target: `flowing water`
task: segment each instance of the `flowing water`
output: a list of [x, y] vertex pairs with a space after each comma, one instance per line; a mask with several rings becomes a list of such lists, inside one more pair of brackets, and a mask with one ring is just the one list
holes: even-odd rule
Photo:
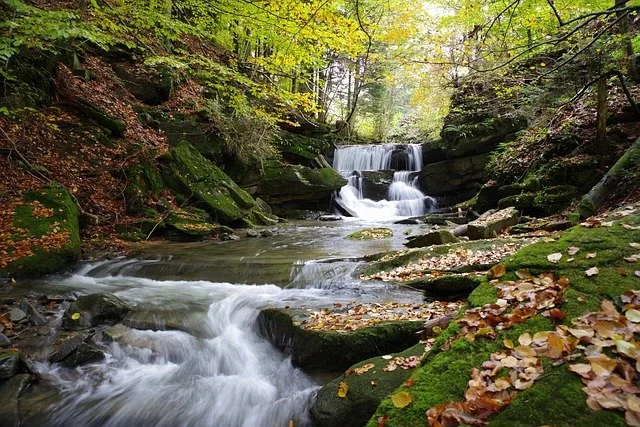
[[[436, 204], [434, 199], [426, 195], [420, 190], [417, 176], [423, 165], [421, 144], [408, 144], [404, 145], [390, 144], [379, 144], [377, 145], [352, 145], [338, 146], [334, 154], [333, 167], [337, 170], [349, 181], [339, 192], [334, 201], [342, 210], [352, 216], [367, 220], [375, 220], [422, 215], [435, 208]], [[381, 170], [395, 170], [392, 182], [389, 188], [385, 199], [376, 201], [365, 197], [364, 190], [365, 183], [361, 175], [361, 171], [379, 171]]]
[[136, 259], [124, 259], [85, 265], [73, 275], [53, 278], [32, 284], [40, 292], [112, 292], [135, 307], [133, 314], [154, 327], [127, 330], [119, 340], [98, 339], [98, 343], [107, 356], [105, 360], [74, 369], [44, 362], [35, 364], [40, 376], [60, 390], [60, 396], [54, 404], [30, 419], [27, 425], [86, 425], [131, 426], [135, 425], [244, 426], [287, 426], [292, 419], [296, 426], [309, 425], [308, 410], [320, 383], [320, 377], [293, 367], [289, 359], [259, 334], [256, 320], [260, 310], [269, 307], [325, 307], [337, 302], [360, 301], [421, 301], [420, 294], [379, 283], [363, 285], [354, 276], [360, 256], [400, 248], [406, 226], [385, 224], [394, 229], [394, 238], [376, 241], [350, 241], [343, 237], [363, 226], [358, 220], [336, 223], [289, 224], [279, 227], [273, 237], [221, 243], [165, 244], [150, 247], [138, 253]]

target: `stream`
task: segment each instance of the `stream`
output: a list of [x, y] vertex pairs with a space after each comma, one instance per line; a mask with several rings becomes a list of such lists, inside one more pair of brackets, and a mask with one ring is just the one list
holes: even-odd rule
[[[61, 397], [45, 410], [29, 419], [27, 425], [90, 425], [287, 426], [291, 420], [298, 426], [310, 425], [308, 411], [318, 387], [340, 374], [332, 372], [305, 372], [292, 366], [290, 359], [259, 334], [256, 319], [260, 310], [269, 307], [325, 307], [337, 302], [421, 301], [421, 294], [380, 283], [363, 284], [353, 275], [360, 263], [356, 259], [364, 255], [401, 249], [405, 231], [416, 226], [365, 222], [355, 218], [330, 223], [314, 222], [287, 223], [274, 228], [275, 236], [219, 243], [161, 244], [149, 246], [133, 258], [86, 264], [72, 275], [33, 282], [31, 287], [45, 293], [79, 293], [111, 292], [135, 307], [134, 315], [154, 328], [129, 329], [122, 338], [114, 342], [104, 340], [100, 343], [107, 359], [74, 369], [64, 368], [57, 364], [35, 363], [38, 373], [59, 390]], [[394, 238], [380, 240], [358, 241], [344, 239], [349, 233], [371, 225], [393, 228]]]

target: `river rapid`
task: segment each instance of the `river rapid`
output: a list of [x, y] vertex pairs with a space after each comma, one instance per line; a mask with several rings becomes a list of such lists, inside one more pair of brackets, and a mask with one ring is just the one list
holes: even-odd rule
[[[276, 227], [274, 236], [219, 243], [161, 244], [147, 247], [132, 258], [85, 264], [72, 275], [50, 278], [21, 286], [24, 291], [30, 289], [45, 293], [77, 293], [111, 292], [135, 307], [133, 317], [147, 327], [126, 330], [116, 342], [104, 339], [98, 342], [106, 356], [106, 360], [72, 369], [41, 361], [34, 364], [41, 378], [59, 391], [51, 405], [37, 402], [44, 409], [32, 416], [27, 424], [61, 426], [71, 425], [144, 426], [148, 425], [231, 426], [288, 426], [291, 421], [297, 426], [310, 425], [308, 412], [318, 387], [338, 374], [329, 372], [305, 372], [293, 366], [290, 359], [259, 334], [256, 320], [261, 309], [272, 307], [327, 307], [336, 302], [422, 301], [419, 293], [379, 283], [361, 283], [355, 273], [363, 255], [401, 249], [405, 231], [418, 226], [371, 223], [351, 219], [330, 223], [313, 222], [289, 223]], [[349, 233], [369, 226], [385, 226], [393, 229], [395, 237], [383, 240], [357, 241], [344, 239]]]

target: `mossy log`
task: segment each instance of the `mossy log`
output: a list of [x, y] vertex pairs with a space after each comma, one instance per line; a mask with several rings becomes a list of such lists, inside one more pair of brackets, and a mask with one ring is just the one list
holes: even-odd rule
[[625, 178], [634, 173], [638, 173], [640, 162], [640, 138], [634, 142], [634, 143], [613, 166], [604, 176], [582, 199], [578, 207], [578, 210], [582, 218], [585, 218], [594, 215], [606, 202], [618, 188]]

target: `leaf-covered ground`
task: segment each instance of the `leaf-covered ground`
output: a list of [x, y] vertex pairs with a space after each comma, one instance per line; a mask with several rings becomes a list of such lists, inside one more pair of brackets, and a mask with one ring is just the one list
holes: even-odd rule
[[640, 378], [638, 327], [640, 277], [634, 273], [639, 270], [640, 208], [635, 204], [588, 221], [571, 229], [554, 239], [546, 239], [524, 248], [504, 260], [501, 267], [493, 269], [494, 279], [488, 277], [469, 297], [469, 308], [444, 330], [423, 358], [421, 367], [412, 374], [411, 381], [385, 399], [369, 422], [370, 426], [386, 425], [391, 426], [480, 424], [499, 425], [638, 425], [640, 394], [637, 385]]

